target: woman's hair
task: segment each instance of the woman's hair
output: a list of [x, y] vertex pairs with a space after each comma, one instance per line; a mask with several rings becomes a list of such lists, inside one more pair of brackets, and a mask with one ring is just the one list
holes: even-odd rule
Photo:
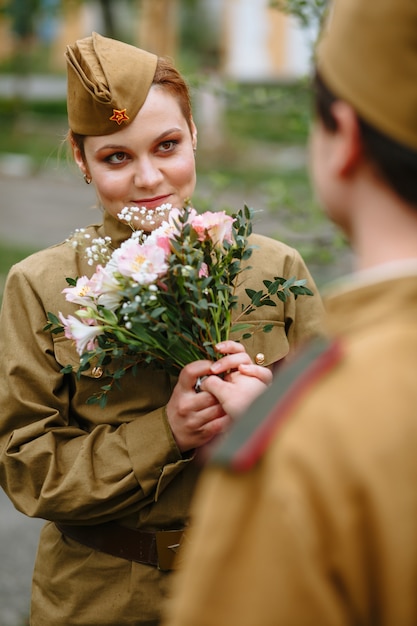
[[[363, 145], [368, 157], [374, 164], [379, 172], [389, 185], [406, 201], [417, 206], [417, 152], [388, 137], [363, 120], [360, 116], [356, 114], [358, 121]], [[337, 122], [332, 112], [332, 106], [338, 99], [327, 86], [323, 78], [316, 72], [313, 83], [314, 105], [315, 113], [328, 131], [333, 132], [337, 130]]]
[[[162, 57], [158, 57], [157, 64], [152, 84], [163, 88], [176, 98], [179, 103], [182, 112], [186, 121], [192, 133], [192, 113], [190, 92], [187, 84], [182, 76], [169, 59]], [[70, 130], [68, 131], [67, 138], [70, 143], [74, 143], [79, 149], [83, 158], [85, 158], [84, 147], [84, 143], [85, 135], [75, 133]]]
[[158, 57], [158, 60], [152, 84], [154, 85], [158, 85], [166, 89], [172, 96], [176, 97], [180, 105], [181, 110], [186, 120], [191, 132], [192, 132], [192, 116], [191, 99], [189, 89], [183, 77], [168, 59], [163, 57]]

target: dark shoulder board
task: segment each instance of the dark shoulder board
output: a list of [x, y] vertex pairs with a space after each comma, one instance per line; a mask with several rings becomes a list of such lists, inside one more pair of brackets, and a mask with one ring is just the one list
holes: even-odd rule
[[304, 395], [309, 388], [339, 362], [342, 354], [341, 345], [337, 342], [327, 343], [322, 340], [317, 340], [308, 345], [295, 359], [279, 368], [272, 384], [249, 408], [237, 422], [215, 451], [211, 459], [211, 463], [228, 466], [235, 471], [242, 472], [250, 469], [262, 455], [272, 438], [296, 404]]

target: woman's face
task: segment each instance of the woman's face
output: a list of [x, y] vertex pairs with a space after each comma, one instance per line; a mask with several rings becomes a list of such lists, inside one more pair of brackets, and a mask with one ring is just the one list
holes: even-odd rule
[[[87, 136], [84, 141], [85, 160], [78, 147], [74, 146], [74, 157], [80, 169], [91, 177], [99, 200], [106, 211], [116, 218], [124, 206], [143, 208], [148, 214], [161, 205], [168, 203], [175, 207], [182, 208], [185, 200], [192, 196], [196, 181], [194, 152], [197, 132], [192, 122], [192, 133], [183, 115], [177, 99], [162, 87], [152, 86], [144, 104], [132, 122], [127, 126], [110, 135], [98, 136]], [[159, 226], [164, 217], [162, 214], [151, 222], [147, 221], [137, 224], [149, 231]]]

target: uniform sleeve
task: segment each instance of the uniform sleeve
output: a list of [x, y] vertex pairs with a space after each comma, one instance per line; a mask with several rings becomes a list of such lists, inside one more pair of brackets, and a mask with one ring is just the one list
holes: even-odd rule
[[[156, 501], [169, 483], [190, 462], [181, 456], [166, 420], [163, 407], [131, 419], [132, 408], [125, 414], [129, 400], [119, 406], [112, 401], [104, 410], [93, 404], [88, 409], [84, 399], [74, 406], [74, 377], [60, 373], [62, 366], [56, 361], [51, 334], [43, 331], [47, 313], [39, 295], [24, 272], [17, 266], [10, 271], [5, 290], [0, 323], [0, 341], [2, 357], [0, 361], [0, 443], [0, 483], [18, 509], [27, 515], [51, 520], [93, 524], [127, 516]], [[128, 395], [133, 406], [137, 395], [134, 390]]]

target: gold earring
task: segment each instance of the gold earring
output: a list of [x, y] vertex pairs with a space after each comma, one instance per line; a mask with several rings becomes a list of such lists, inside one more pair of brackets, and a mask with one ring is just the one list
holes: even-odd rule
[[90, 177], [86, 172], [84, 175], [84, 180], [87, 185], [89, 185], [92, 181], [91, 175]]

